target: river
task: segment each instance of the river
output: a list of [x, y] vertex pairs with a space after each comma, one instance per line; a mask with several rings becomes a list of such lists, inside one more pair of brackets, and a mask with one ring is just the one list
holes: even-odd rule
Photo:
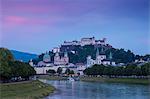
[[150, 99], [150, 89], [148, 85], [141, 85], [131, 84], [113, 83], [107, 83], [91, 82], [87, 82], [77, 81], [73, 82], [65, 81], [53, 81], [45, 80], [45, 82], [52, 85], [56, 87], [57, 91], [54, 93], [45, 98], [46, 99]]

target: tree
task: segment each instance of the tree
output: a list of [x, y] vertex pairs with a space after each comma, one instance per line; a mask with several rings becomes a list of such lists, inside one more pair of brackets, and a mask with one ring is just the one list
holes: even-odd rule
[[62, 73], [62, 68], [60, 66], [57, 70], [57, 73], [60, 74]]
[[124, 74], [124, 67], [123, 66], [119, 67], [121, 66], [117, 67], [116, 66], [116, 71], [115, 71], [117, 76], [123, 76]]
[[35, 74], [36, 74], [36, 73], [33, 67], [32, 67], [28, 64], [18, 61], [13, 61], [15, 62], [9, 62], [9, 64], [11, 67], [12, 73], [12, 77], [17, 77], [21, 76], [22, 78], [29, 79], [29, 76], [31, 76]]
[[0, 63], [4, 61], [14, 61], [14, 58], [12, 54], [8, 49], [4, 48], [0, 48]]
[[72, 69], [69, 74], [74, 74], [74, 71]]
[[133, 75], [140, 76], [142, 75], [142, 72], [141, 67], [136, 66], [133, 71]]
[[85, 73], [83, 74], [90, 75], [103, 75], [104, 74], [105, 66], [103, 65], [96, 65], [98, 64], [91, 66], [93, 67], [88, 68], [83, 71]]
[[131, 76], [135, 74], [133, 73], [135, 68], [136, 68], [136, 66], [132, 64], [128, 65], [125, 67], [124, 75], [127, 76]]
[[150, 63], [147, 63], [142, 66], [141, 67], [142, 75], [146, 76], [150, 75]]
[[35, 74], [36, 73], [33, 67], [32, 67], [28, 64], [22, 62], [16, 61], [14, 61], [13, 55], [11, 53], [8, 49], [4, 48], [0, 48], [0, 77], [1, 75], [0, 80], [4, 81], [8, 81], [9, 80], [13, 77], [17, 77], [21, 76], [22, 78], [29, 79], [29, 76], [31, 76]]
[[5, 80], [3, 81], [10, 79], [12, 75], [11, 67], [8, 65], [7, 61], [2, 61], [4, 62], [0, 62], [0, 80]]
[[9, 61], [13, 61], [14, 60], [13, 56], [9, 50], [5, 48], [0, 48], [0, 79], [2, 80], [6, 80], [10, 79], [12, 74], [11, 69], [11, 68], [8, 63]]
[[55, 70], [51, 69], [50, 69], [46, 72], [53, 75], [57, 72]]
[[69, 74], [68, 75], [70, 74], [70, 69], [68, 67], [65, 72], [65, 74]]

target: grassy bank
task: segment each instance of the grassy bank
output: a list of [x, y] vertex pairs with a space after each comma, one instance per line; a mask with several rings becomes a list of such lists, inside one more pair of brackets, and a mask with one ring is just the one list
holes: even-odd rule
[[109, 78], [95, 77], [81, 77], [80, 80], [83, 81], [97, 82], [106, 82], [110, 83], [108, 82], [113, 83], [124, 83], [137, 84], [148, 84], [146, 85], [150, 84], [150, 80], [149, 79], [145, 79], [131, 78]]
[[68, 78], [66, 77], [55, 76], [43, 75], [37, 75], [37, 78], [40, 79], [53, 80], [66, 80]]
[[[148, 79], [146, 79], [142, 78], [144, 79], [136, 78], [111, 78], [97, 77], [80, 77], [80, 81], [84, 81], [95, 82], [100, 82], [115, 83], [123, 83], [138, 84], [148, 84], [146, 85], [150, 84], [150, 80]], [[40, 75], [36, 76], [40, 79], [53, 80], [65, 80], [68, 78], [66, 77], [55, 76], [43, 75]]]
[[38, 99], [46, 96], [53, 92], [55, 89], [54, 87], [47, 84], [45, 84], [37, 80], [38, 81], [32, 81], [20, 82], [16, 83], [2, 84], [0, 86], [0, 98], [3, 99]]

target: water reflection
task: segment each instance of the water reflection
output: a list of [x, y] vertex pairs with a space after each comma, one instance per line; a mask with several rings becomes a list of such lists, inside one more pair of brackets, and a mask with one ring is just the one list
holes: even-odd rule
[[58, 89], [54, 94], [47, 97], [45, 98], [48, 99], [150, 99], [150, 94], [149, 87], [145, 85], [138, 85], [128, 84], [110, 83], [106, 83], [88, 82], [83, 82], [77, 81], [79, 82], [60, 81], [46, 81], [46, 83], [52, 84], [54, 86]]

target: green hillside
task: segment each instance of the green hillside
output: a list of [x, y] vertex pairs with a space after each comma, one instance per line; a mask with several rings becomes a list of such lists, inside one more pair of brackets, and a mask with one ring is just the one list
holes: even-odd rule
[[[62, 49], [60, 55], [63, 55], [64, 52], [67, 51], [69, 56], [69, 62], [74, 63], [78, 63], [83, 62], [81, 63], [86, 63], [86, 57], [89, 55], [91, 55], [93, 59], [95, 59], [96, 53], [96, 49], [98, 48], [100, 52], [102, 48], [103, 47], [105, 53], [108, 58], [110, 51], [112, 54], [112, 60], [116, 62], [117, 63], [129, 63], [134, 61], [136, 57], [136, 55], [132, 52], [129, 50], [125, 51], [124, 49], [117, 49], [104, 46], [102, 46], [96, 47], [93, 45], [87, 45], [85, 46], [68, 46], [64, 47], [63, 45], [63, 51]], [[39, 54], [39, 58], [34, 60], [35, 63], [37, 63], [37, 62], [42, 60], [44, 54], [43, 52], [40, 56]], [[53, 54], [50, 50], [49, 53], [51, 57], [53, 62], [54, 54], [54, 52]], [[73, 50], [76, 53], [72, 53]], [[72, 50], [67, 50], [70, 49]]]
[[[134, 61], [135, 60], [135, 56], [130, 50], [126, 51], [123, 49], [119, 49], [111, 48], [103, 47], [105, 53], [108, 59], [109, 55], [110, 51], [111, 52], [113, 57], [112, 56], [112, 60], [116, 62], [117, 63], [129, 63]], [[91, 45], [89, 46], [85, 46], [74, 49], [76, 50], [76, 53], [75, 54], [71, 53], [69, 53], [70, 62], [74, 63], [79, 62], [84, 62], [82, 63], [86, 62], [86, 57], [89, 55], [91, 55], [94, 60], [96, 56], [96, 49], [98, 49]], [[102, 47], [98, 47], [99, 51], [101, 51]]]

